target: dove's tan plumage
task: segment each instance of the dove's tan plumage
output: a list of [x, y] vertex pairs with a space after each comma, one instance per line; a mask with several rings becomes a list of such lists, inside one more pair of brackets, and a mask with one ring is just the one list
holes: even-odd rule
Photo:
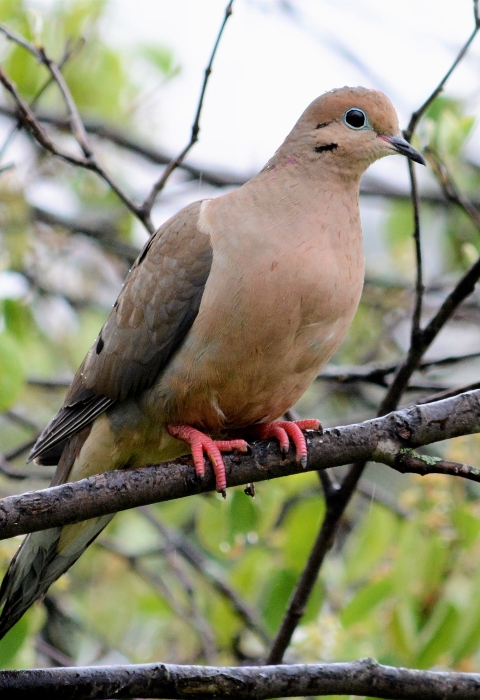
[[[344, 88], [322, 95], [310, 105], [264, 170], [241, 188], [217, 198], [194, 203], [177, 214], [154, 234], [132, 269], [117, 302], [97, 340], [74, 379], [62, 408], [41, 436], [32, 454], [42, 463], [59, 463], [55, 483], [79, 479], [100, 471], [164, 461], [189, 452], [189, 445], [171, 436], [165, 425], [190, 426], [221, 439], [231, 431], [272, 422], [296, 402], [344, 338], [360, 299], [364, 270], [358, 194], [361, 175], [374, 160], [398, 151], [419, 162], [422, 158], [400, 137], [396, 113], [384, 94], [362, 88]], [[110, 519], [105, 517], [29, 535], [7, 573], [1, 592], [5, 604], [0, 624], [0, 635], [77, 559]], [[361, 126], [363, 112], [367, 121]]]

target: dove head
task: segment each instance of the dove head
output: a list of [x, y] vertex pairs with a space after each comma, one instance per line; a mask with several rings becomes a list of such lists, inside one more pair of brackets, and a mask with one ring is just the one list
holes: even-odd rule
[[400, 154], [421, 164], [425, 164], [423, 157], [402, 138], [395, 109], [386, 95], [379, 91], [358, 87], [346, 87], [333, 90], [320, 96], [309, 105], [277, 153], [310, 165], [314, 169], [319, 166], [324, 174], [326, 168], [334, 172], [338, 172], [343, 178], [359, 178], [372, 162], [387, 155]]

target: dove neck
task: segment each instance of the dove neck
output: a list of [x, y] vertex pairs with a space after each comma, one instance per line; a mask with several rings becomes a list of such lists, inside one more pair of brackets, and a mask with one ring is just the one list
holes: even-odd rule
[[[350, 221], [359, 219], [358, 208], [360, 174], [346, 173], [334, 164], [329, 167], [323, 166], [317, 162], [311, 162], [297, 159], [291, 155], [276, 154], [258, 175], [241, 188], [244, 196], [250, 200], [253, 207], [257, 204], [259, 208], [266, 209], [277, 220], [283, 216], [285, 222], [293, 219], [299, 222], [304, 219], [320, 217], [324, 221], [346, 219]], [[262, 198], [258, 197], [258, 192], [262, 192]]]

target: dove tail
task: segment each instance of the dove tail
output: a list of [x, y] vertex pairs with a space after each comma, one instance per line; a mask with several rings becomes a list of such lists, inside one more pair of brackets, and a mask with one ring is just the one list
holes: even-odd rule
[[[25, 539], [11, 562], [0, 588], [0, 604], [3, 608], [0, 618], [0, 640], [32, 604], [46, 593], [51, 584], [69, 569], [112, 519], [112, 514], [69, 525], [49, 529], [29, 534]], [[51, 485], [62, 483], [68, 479], [75, 461], [88, 434], [89, 430], [72, 437], [67, 443], [59, 461], [56, 474]]]
[[33, 533], [27, 536], [10, 564], [0, 589], [0, 604], [4, 606], [0, 618], [0, 640], [32, 604], [46, 593], [51, 584], [69, 569], [112, 519], [113, 515], [104, 516], [72, 525], [50, 529]]

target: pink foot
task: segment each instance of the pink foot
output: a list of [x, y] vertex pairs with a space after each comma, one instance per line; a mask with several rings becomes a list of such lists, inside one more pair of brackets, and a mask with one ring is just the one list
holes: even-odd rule
[[307, 449], [305, 437], [301, 430], [321, 430], [321, 422], [315, 419], [308, 419], [296, 421], [277, 421], [260, 425], [257, 430], [258, 439], [265, 439], [273, 437], [279, 440], [281, 452], [285, 455], [289, 452], [289, 438], [291, 438], [295, 446], [296, 452], [296, 458], [301, 464], [305, 468], [307, 464]]
[[221, 493], [225, 497], [226, 480], [225, 467], [221, 452], [225, 452], [237, 449], [242, 452], [246, 452], [248, 448], [246, 441], [242, 439], [226, 440], [214, 440], [200, 431], [189, 426], [183, 425], [173, 425], [167, 424], [166, 428], [170, 435], [190, 445], [196, 473], [198, 477], [203, 477], [205, 472], [204, 453], [209, 457], [213, 467], [216, 479], [216, 490]]

